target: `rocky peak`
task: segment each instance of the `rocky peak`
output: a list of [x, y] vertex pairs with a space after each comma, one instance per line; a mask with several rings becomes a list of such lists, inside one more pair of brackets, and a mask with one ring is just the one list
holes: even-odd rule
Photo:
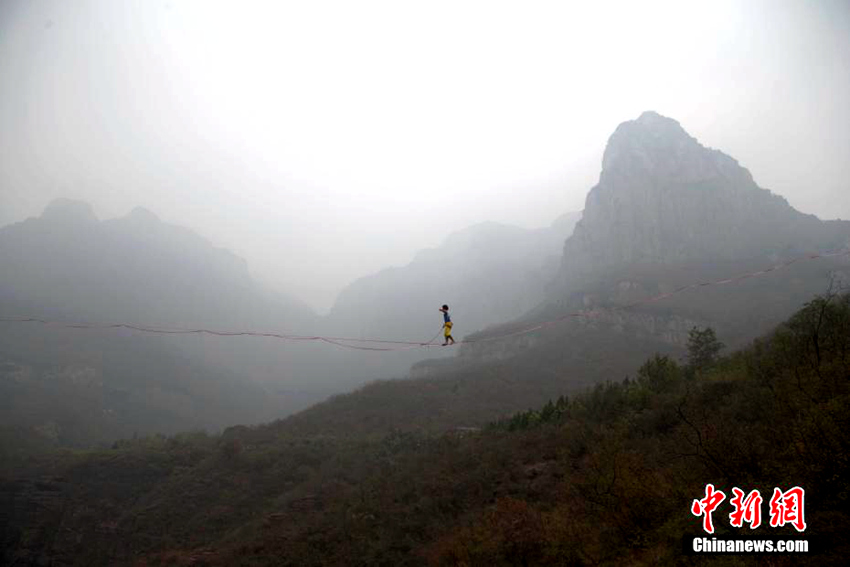
[[641, 114], [638, 119], [621, 123], [609, 139], [603, 158], [603, 175], [640, 175], [656, 179], [677, 180], [691, 183], [721, 175], [749, 177], [749, 173], [732, 158], [718, 151], [706, 148], [686, 132], [676, 120], [662, 116], [651, 110]]
[[615, 168], [627, 167], [633, 163], [628, 159], [638, 155], [647, 159], [642, 165], [650, 167], [654, 165], [650, 158], [659, 158], [668, 154], [681, 155], [688, 147], [696, 144], [696, 140], [689, 136], [677, 121], [661, 116], [654, 112], [645, 112], [636, 120], [621, 123], [609, 139], [603, 158], [603, 169], [609, 170]]
[[594, 274], [607, 268], [634, 263], [673, 263], [682, 261], [732, 259], [799, 250], [818, 241], [822, 222], [793, 209], [784, 199], [756, 185], [750, 173], [730, 156], [704, 146], [686, 132], [678, 122], [653, 112], [644, 112], [639, 118], [620, 124], [607, 142], [599, 182], [588, 194], [583, 217], [565, 244], [562, 271], [565, 280]]
[[136, 207], [124, 218], [128, 221], [134, 224], [141, 225], [147, 225], [158, 224], [161, 222], [158, 216], [149, 210], [143, 207]]
[[58, 198], [49, 203], [41, 215], [41, 219], [55, 222], [72, 223], [76, 224], [81, 223], [90, 223], [98, 220], [90, 204], [86, 202], [82, 201], [64, 198]]

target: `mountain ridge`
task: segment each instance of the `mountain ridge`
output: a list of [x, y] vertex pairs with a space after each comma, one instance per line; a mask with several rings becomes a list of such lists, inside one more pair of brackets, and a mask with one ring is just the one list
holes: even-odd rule
[[[850, 282], [850, 262], [844, 257], [797, 264], [776, 274], [716, 288], [699, 288], [654, 304], [639, 305], [625, 310], [621, 307], [698, 282], [722, 279], [773, 266], [810, 253], [850, 248], [850, 221], [822, 221], [793, 209], [784, 198], [758, 186], [749, 172], [724, 152], [704, 147], [676, 121], [650, 111], [617, 126], [605, 149], [599, 181], [589, 190], [583, 215], [563, 247], [560, 271], [545, 300], [517, 319], [474, 332], [466, 338], [489, 340], [463, 345], [454, 364], [464, 366], [511, 360], [515, 356], [549, 358], [548, 350], [558, 349], [559, 337], [574, 336], [581, 340], [581, 330], [605, 329], [624, 340], [639, 336], [682, 349], [690, 326], [713, 326], [731, 345], [740, 346], [779, 323], [814, 294], [822, 293], [836, 277]], [[414, 368], [416, 376], [439, 377], [451, 363], [425, 360]], [[515, 330], [576, 313], [589, 313], [534, 332], [513, 337]], [[591, 371], [578, 359], [571, 366], [579, 372]]]
[[[104, 441], [104, 427], [124, 436], [130, 431], [168, 431], [195, 426], [212, 427], [265, 420], [303, 409], [333, 393], [348, 390], [368, 380], [404, 375], [423, 352], [378, 358], [316, 345], [299, 345], [261, 338], [132, 335], [129, 339], [120, 331], [86, 331], [45, 327], [21, 323], [3, 323], [0, 330], [6, 348], [0, 348], [0, 363], [8, 363], [8, 372], [0, 371], [0, 387], [8, 386], [22, 405], [6, 414], [6, 426], [14, 422], [32, 428], [61, 432], [50, 439], [80, 445], [90, 430], [92, 442]], [[252, 280], [246, 261], [229, 250], [217, 247], [189, 228], [164, 222], [150, 210], [138, 206], [122, 217], [99, 220], [90, 203], [60, 198], [46, 205], [43, 215], [0, 227], [0, 262], [5, 268], [0, 275], [0, 310], [4, 315], [29, 316], [62, 322], [127, 323], [141, 326], [310, 333], [350, 336], [349, 330], [319, 317], [300, 302], [268, 291]], [[469, 237], [469, 246], [451, 245], [434, 251], [442, 263], [441, 252], [474, 249], [481, 259], [503, 266], [506, 249], [488, 249], [493, 230], [503, 243], [523, 239], [526, 252], [536, 241], [547, 240], [548, 252], [557, 252], [563, 239], [549, 229], [529, 230], [492, 223], [465, 228], [446, 239]], [[201, 418], [202, 385], [197, 376], [208, 373], [212, 390], [224, 393], [235, 401], [240, 397], [228, 389], [242, 386], [246, 393], [235, 412], [224, 411], [214, 396], [202, 402], [211, 406], [210, 419]], [[378, 319], [373, 336], [388, 337], [406, 332], [379, 324], [387, 308], [357, 313], [357, 323]], [[79, 397], [80, 374], [92, 390], [106, 392], [98, 402]], [[59, 396], [85, 410], [81, 416], [58, 409]], [[424, 252], [411, 261], [412, 266], [424, 263], [426, 272], [439, 273]], [[23, 407], [41, 397], [48, 412], [23, 412]], [[138, 374], [147, 367], [161, 374], [145, 382]], [[570, 230], [569, 217], [559, 218], [560, 230]], [[258, 409], [252, 415], [244, 410], [252, 398]], [[139, 418], [145, 413], [160, 415], [153, 422]], [[419, 314], [404, 321], [408, 325], [426, 317]], [[414, 276], [406, 293], [421, 283]], [[131, 414], [137, 416], [122, 426], [114, 420], [130, 419]], [[178, 360], [185, 360], [186, 372], [180, 370]], [[40, 343], [41, 354], [28, 347]], [[191, 419], [177, 419], [176, 410]], [[53, 378], [63, 383], [50, 389]], [[548, 269], [554, 274], [557, 265], [551, 262]], [[39, 366], [39, 359], [52, 361]], [[20, 376], [34, 378], [18, 382]]]
[[850, 224], [843, 221], [823, 221], [795, 210], [784, 198], [758, 186], [750, 173], [733, 158], [718, 150], [704, 147], [674, 120], [652, 112], [644, 112], [638, 119], [621, 123], [611, 136], [605, 149], [599, 181], [588, 193], [584, 215], [564, 247], [561, 280], [565, 282], [590, 277], [610, 267], [629, 263], [652, 262], [666, 264], [691, 260], [730, 260], [774, 254], [784, 256], [849, 245]]

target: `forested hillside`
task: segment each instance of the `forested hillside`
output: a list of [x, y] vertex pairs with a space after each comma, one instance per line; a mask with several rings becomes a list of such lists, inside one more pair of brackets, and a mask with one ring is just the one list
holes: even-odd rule
[[[700, 534], [701, 519], [690, 514], [691, 501], [702, 497], [707, 482], [729, 493], [734, 486], [769, 494], [773, 487], [805, 487], [806, 537], [820, 536], [823, 548], [810, 557], [737, 556], [736, 565], [843, 565], [848, 551], [848, 441], [845, 433], [850, 409], [850, 296], [816, 298], [774, 332], [743, 350], [717, 359], [718, 345], [709, 332], [691, 333], [687, 360], [680, 364], [663, 354], [650, 358], [625, 380], [613, 375], [607, 382], [508, 419], [496, 420], [481, 429], [401, 431], [402, 418], [359, 431], [331, 423], [306, 433], [296, 417], [264, 426], [231, 428], [218, 438], [196, 433], [119, 442], [110, 450], [61, 452], [6, 466], [0, 496], [5, 564], [138, 565], [532, 565], [690, 564], [682, 554], [682, 537]], [[749, 534], [747, 529], [731, 528], [725, 515], [714, 514], [718, 536]], [[793, 529], [762, 526], [753, 534], [797, 536]], [[717, 555], [712, 562], [723, 566], [731, 560]], [[359, 418], [368, 424], [368, 409]]]
[[[414, 567], [843, 566], [850, 560], [850, 0], [522, 2], [311, 2], [0, 0], [0, 567]], [[809, 547], [795, 556], [782, 548], [791, 540]]]

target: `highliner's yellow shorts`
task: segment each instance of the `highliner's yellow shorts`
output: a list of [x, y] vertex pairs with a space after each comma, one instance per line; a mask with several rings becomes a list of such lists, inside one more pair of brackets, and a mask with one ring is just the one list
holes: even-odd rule
[[449, 337], [451, 335], [452, 323], [450, 322], [446, 322], [445, 324], [444, 335], [445, 337]]

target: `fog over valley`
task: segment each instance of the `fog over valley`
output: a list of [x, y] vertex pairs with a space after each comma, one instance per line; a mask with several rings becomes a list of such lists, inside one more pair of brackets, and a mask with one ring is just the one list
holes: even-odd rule
[[[348, 566], [565, 565], [843, 565], [850, 550], [850, 469], [850, 104], [850, 4], [844, 0], [520, 2], [247, 2], [187, 0], [6, 0], [0, 8], [0, 565]], [[783, 552], [714, 557], [717, 546], [783, 545]]]

